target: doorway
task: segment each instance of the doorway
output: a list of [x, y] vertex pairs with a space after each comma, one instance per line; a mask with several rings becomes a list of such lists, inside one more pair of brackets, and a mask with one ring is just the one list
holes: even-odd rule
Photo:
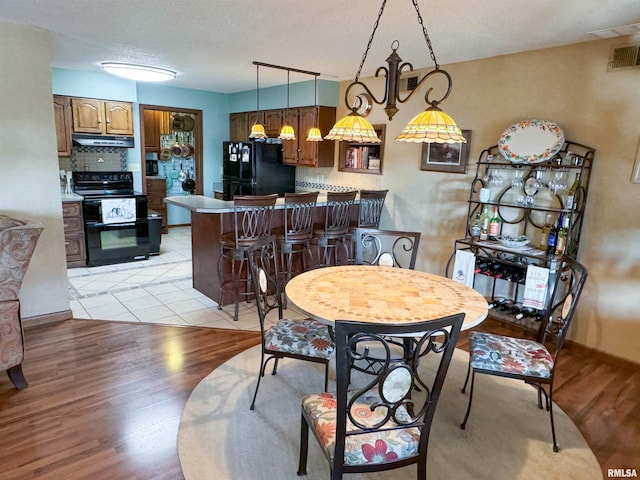
[[164, 177], [167, 181], [167, 191], [169, 195], [184, 193], [182, 187], [184, 183], [177, 177], [181, 171], [187, 174], [194, 182], [195, 188], [189, 192], [202, 195], [203, 189], [202, 171], [203, 167], [202, 134], [202, 110], [142, 104], [139, 106], [140, 112], [141, 147], [141, 166], [143, 193], [148, 194], [147, 189], [148, 185], [147, 177]]

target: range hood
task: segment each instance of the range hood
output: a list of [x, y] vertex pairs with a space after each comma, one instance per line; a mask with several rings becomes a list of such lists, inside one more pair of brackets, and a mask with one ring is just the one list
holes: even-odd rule
[[72, 140], [75, 145], [84, 146], [116, 147], [129, 148], [134, 148], [134, 137], [130, 136], [118, 136], [96, 135], [74, 134], [72, 136]]

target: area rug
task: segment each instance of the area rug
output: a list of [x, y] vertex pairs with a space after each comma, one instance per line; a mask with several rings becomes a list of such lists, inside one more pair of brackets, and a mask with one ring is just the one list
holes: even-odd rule
[[[321, 366], [294, 360], [280, 361], [277, 376], [268, 375], [262, 380], [255, 411], [249, 409], [260, 361], [260, 347], [256, 346], [234, 357], [208, 375], [192, 392], [183, 412], [178, 435], [178, 452], [185, 479], [266, 480], [295, 479], [324, 480], [329, 478], [329, 466], [311, 433], [309, 441], [308, 476], [297, 477], [300, 419], [300, 400], [305, 394], [322, 391], [324, 370]], [[569, 480], [602, 479], [601, 469], [593, 453], [575, 425], [559, 407], [553, 405], [560, 452], [553, 453], [548, 412], [537, 408], [537, 395], [534, 389], [521, 382], [483, 375], [477, 376], [472, 411], [465, 431], [459, 428], [469, 396], [460, 392], [466, 373], [468, 353], [456, 349], [432, 425], [428, 457], [428, 478], [452, 480], [506, 480], [547, 478]], [[381, 473], [344, 475], [346, 480], [379, 479], [391, 480], [416, 478], [416, 466], [409, 466]], [[420, 368], [431, 368], [426, 361]]]

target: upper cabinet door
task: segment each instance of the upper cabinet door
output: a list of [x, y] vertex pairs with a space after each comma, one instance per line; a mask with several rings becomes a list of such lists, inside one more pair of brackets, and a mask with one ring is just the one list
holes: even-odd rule
[[72, 98], [73, 122], [73, 128], [74, 132], [83, 133], [91, 133], [102, 134], [106, 132], [104, 117], [104, 108], [102, 100], [83, 98]]
[[62, 157], [67, 157], [71, 156], [72, 141], [71, 137], [72, 125], [71, 126], [72, 119], [70, 101], [69, 97], [54, 95], [54, 106], [55, 120], [57, 143], [58, 155]]
[[314, 127], [318, 126], [318, 107], [307, 107], [298, 109], [299, 116], [298, 121], [298, 132], [296, 132], [298, 139], [299, 151], [298, 160], [298, 164], [309, 166], [316, 166], [317, 162], [318, 142], [311, 142], [306, 140], [309, 130]]
[[280, 133], [281, 128], [283, 124], [283, 110], [269, 110], [265, 112], [264, 111], [265, 131], [268, 137], [278, 137]]
[[106, 121], [105, 133], [113, 135], [133, 135], [133, 124], [132, 105], [126, 102], [108, 101], [104, 101], [104, 106]]

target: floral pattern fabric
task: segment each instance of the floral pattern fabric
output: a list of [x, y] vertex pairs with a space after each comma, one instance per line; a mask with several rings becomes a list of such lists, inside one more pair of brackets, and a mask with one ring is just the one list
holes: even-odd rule
[[[412, 457], [418, 455], [418, 446], [420, 435], [420, 430], [417, 426], [403, 429], [391, 430], [377, 430], [367, 433], [348, 435], [345, 440], [345, 448], [344, 461], [345, 465], [356, 465], [382, 463], [386, 463]], [[302, 408], [307, 412], [311, 427], [315, 430], [323, 448], [325, 448], [330, 458], [334, 458], [336, 435], [337, 402], [334, 393], [325, 393], [308, 395], [302, 399]], [[386, 413], [385, 408], [371, 409], [371, 405], [380, 401], [380, 397], [372, 393], [368, 393], [358, 398], [351, 409], [352, 415], [356, 421], [366, 425], [373, 425], [383, 419]], [[347, 418], [347, 431], [361, 430]], [[408, 413], [400, 407], [398, 413], [400, 419], [403, 415], [408, 421]], [[384, 428], [390, 428], [397, 425], [391, 418]]]
[[470, 336], [470, 355], [472, 368], [544, 378], [550, 378], [553, 367], [553, 358], [545, 346], [538, 342], [531, 340], [513, 338], [499, 335], [477, 332], [473, 332]]
[[266, 350], [307, 356], [316, 358], [329, 359], [334, 351], [335, 346], [330, 336], [327, 324], [312, 319], [299, 320], [281, 319], [278, 323], [269, 329], [265, 334], [265, 346]]

